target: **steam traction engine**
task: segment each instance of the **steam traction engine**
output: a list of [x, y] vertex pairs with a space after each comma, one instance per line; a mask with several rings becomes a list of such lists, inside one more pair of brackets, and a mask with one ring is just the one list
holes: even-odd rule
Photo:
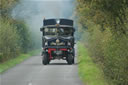
[[49, 64], [51, 60], [57, 59], [61, 59], [66, 60], [68, 64], [74, 64], [75, 49], [74, 48], [74, 35], [75, 29], [73, 27], [73, 20], [65, 19], [44, 19], [43, 22], [43, 27], [39, 29], [41, 30], [39, 31], [41, 31], [43, 36], [42, 37], [42, 57], [43, 55], [42, 59], [42, 63], [45, 65]]

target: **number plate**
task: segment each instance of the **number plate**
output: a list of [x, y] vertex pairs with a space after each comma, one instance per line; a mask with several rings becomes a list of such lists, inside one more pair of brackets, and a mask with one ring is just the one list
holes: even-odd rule
[[57, 55], [62, 54], [62, 51], [55, 51], [55, 52]]

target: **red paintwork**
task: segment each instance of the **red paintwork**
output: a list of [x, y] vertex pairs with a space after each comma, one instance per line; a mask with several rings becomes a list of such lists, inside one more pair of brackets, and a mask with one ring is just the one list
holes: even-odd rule
[[51, 61], [52, 58], [51, 51], [55, 51], [57, 50], [53, 48], [49, 48], [48, 50], [48, 54], [51, 55], [49, 57]]
[[[56, 49], [54, 48], [50, 48], [48, 49], [48, 53], [50, 56], [49, 55], [50, 61], [52, 59], [52, 55], [51, 54], [52, 51], [56, 51]], [[62, 48], [58, 50], [64, 51], [68, 51], [67, 50], [66, 48]]]
[[66, 50], [68, 49], [64, 48], [59, 49], [62, 51], [68, 51]]

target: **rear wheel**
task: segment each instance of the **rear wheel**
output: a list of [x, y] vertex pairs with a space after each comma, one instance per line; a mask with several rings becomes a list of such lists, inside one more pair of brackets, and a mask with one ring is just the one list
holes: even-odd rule
[[45, 65], [49, 64], [50, 60], [49, 62], [49, 58], [47, 54], [45, 53], [44, 53], [42, 61], [43, 64]]

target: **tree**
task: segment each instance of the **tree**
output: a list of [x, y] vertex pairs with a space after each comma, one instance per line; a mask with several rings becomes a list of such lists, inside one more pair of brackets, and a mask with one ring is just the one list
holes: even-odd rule
[[83, 43], [88, 43], [88, 49], [95, 62], [99, 64], [102, 68], [106, 77], [109, 81], [110, 82], [111, 80], [114, 84], [115, 85], [127, 85], [128, 83], [128, 79], [126, 75], [128, 75], [128, 72], [126, 71], [128, 67], [127, 65], [128, 63], [128, 23], [127, 25], [128, 19], [128, 0], [77, 0], [77, 13], [79, 17], [79, 24], [83, 27], [81, 27], [84, 32], [86, 30], [82, 28], [88, 27], [86, 28], [88, 28], [87, 32], [89, 32], [89, 41]]

